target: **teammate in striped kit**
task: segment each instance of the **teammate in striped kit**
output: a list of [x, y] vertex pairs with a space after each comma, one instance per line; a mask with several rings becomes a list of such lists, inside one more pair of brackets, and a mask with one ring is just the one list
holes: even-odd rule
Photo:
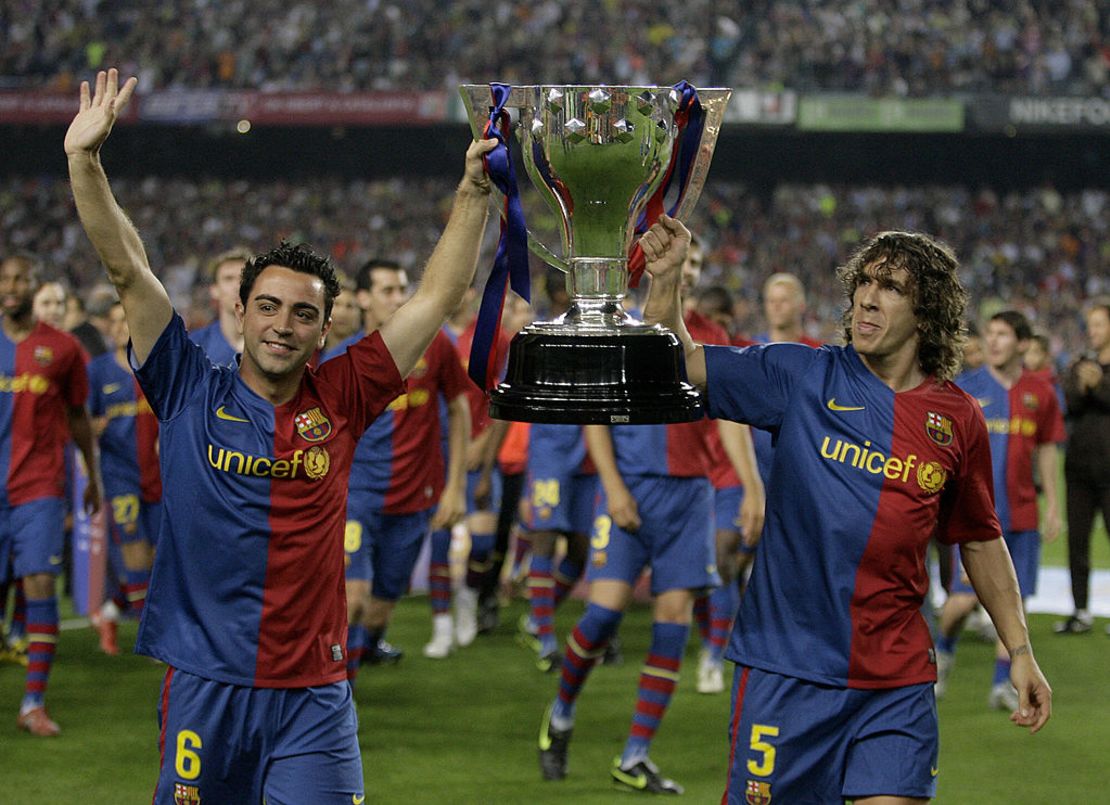
[[90, 513], [100, 506], [100, 481], [91, 424], [85, 404], [88, 388], [84, 353], [73, 337], [33, 318], [31, 305], [40, 280], [40, 265], [32, 255], [13, 255], [0, 260], [0, 453], [0, 469], [4, 482], [0, 490], [0, 574], [7, 574], [10, 554], [12, 578], [22, 579], [26, 601], [26, 634], [28, 657], [25, 691], [17, 722], [19, 728], [45, 738], [61, 731], [45, 710], [44, 697], [55, 654], [59, 620], [55, 580], [62, 567], [65, 475], [63, 450], [72, 435], [89, 469], [89, 483], [84, 502]]
[[1032, 654], [1015, 573], [994, 511], [988, 433], [978, 404], [949, 380], [959, 366], [961, 319], [966, 301], [953, 252], [920, 233], [884, 232], [866, 241], [838, 273], [849, 304], [844, 317], [845, 348], [774, 344], [744, 348], [697, 346], [681, 321], [678, 276], [689, 236], [681, 223], [665, 217], [641, 239], [653, 279], [645, 319], [673, 328], [685, 346], [688, 379], [707, 391], [710, 413], [772, 430], [777, 436], [764, 532], [727, 655], [739, 665], [734, 679], [729, 778], [723, 801], [854, 801], [859, 805], [924, 802], [935, 794], [938, 749], [934, 651], [920, 607], [929, 585], [923, 556], [931, 535], [960, 544], [965, 567], [1012, 658], [1011, 678], [1021, 698], [1010, 720], [1037, 732], [1051, 716], [1051, 691]]
[[[1041, 535], [1038, 530], [1038, 507], [1034, 471], [1040, 471], [1045, 502], [1043, 538], [1050, 543], [1058, 537], [1061, 527], [1057, 445], [1067, 438], [1056, 393], [1050, 384], [1023, 368], [1023, 357], [1034, 333], [1025, 315], [1009, 309], [991, 316], [984, 334], [986, 365], [958, 377], [956, 383], [976, 399], [984, 414], [990, 436], [995, 504], [1007, 546], [1014, 563], [1023, 600], [1035, 593], [1040, 554]], [[951, 589], [940, 616], [937, 644], [937, 697], [942, 695], [955, 659], [956, 642], [966, 619], [978, 603], [973, 589], [967, 582], [957, 561], [953, 571]], [[1010, 661], [1004, 645], [997, 641], [994, 675], [988, 701], [991, 707], [1011, 711], [1017, 708], [1017, 694], [1009, 683]]]
[[303, 246], [283, 245], [250, 261], [242, 273], [237, 318], [245, 341], [238, 367], [215, 366], [186, 336], [184, 325], [149, 265], [139, 236], [114, 199], [99, 158], [100, 148], [137, 82], [131, 78], [120, 91], [115, 69], [97, 75], [95, 95], [82, 83], [80, 109], [64, 140], [72, 187], [80, 219], [119, 294], [131, 329], [131, 361], [160, 423], [164, 513], [150, 590], [136, 648], [168, 664], [160, 705], [162, 763], [154, 801], [352, 803], [365, 798], [352, 691], [346, 680], [343, 534], [348, 478], [357, 441], [372, 420], [403, 390], [403, 379], [413, 368], [472, 280], [487, 214], [489, 187], [481, 162], [495, 142], [472, 143], [446, 228], [426, 267], [420, 289], [383, 327], [315, 371], [306, 364], [324, 342], [338, 285], [330, 263]]
[[[348, 645], [348, 678], [354, 681], [360, 660], [372, 664], [398, 662], [404, 654], [383, 639], [397, 601], [405, 593], [428, 529], [449, 528], [465, 514], [465, 469], [463, 458], [469, 435], [470, 415], [466, 394], [467, 379], [449, 339], [439, 330], [411, 373], [406, 392], [391, 403], [360, 439], [351, 473], [345, 541], [347, 555]], [[394, 262], [374, 258], [359, 268], [355, 293], [364, 312], [365, 332], [374, 332], [393, 316], [409, 296], [407, 273]], [[449, 458], [445, 459], [441, 441], [440, 400], [447, 408], [446, 425]], [[450, 619], [434, 623], [446, 642], [446, 651], [451, 649]]]
[[207, 325], [190, 333], [190, 339], [202, 347], [210, 360], [217, 365], [233, 365], [237, 354], [241, 352], [243, 343], [242, 336], [238, 329], [235, 312], [242, 269], [252, 254], [244, 248], [234, 248], [217, 255], [208, 263], [209, 295], [216, 309], [216, 317]]
[[[105, 498], [110, 507], [109, 524], [111, 563], [118, 576], [124, 606], [135, 616], [141, 614], [145, 602], [159, 524], [162, 492], [157, 443], [158, 427], [157, 419], [128, 364], [127, 351], [130, 335], [122, 304], [117, 304], [109, 310], [110, 333], [114, 349], [89, 362], [89, 406], [98, 440]], [[101, 646], [110, 653], [115, 646], [115, 620], [107, 618], [101, 613]]]

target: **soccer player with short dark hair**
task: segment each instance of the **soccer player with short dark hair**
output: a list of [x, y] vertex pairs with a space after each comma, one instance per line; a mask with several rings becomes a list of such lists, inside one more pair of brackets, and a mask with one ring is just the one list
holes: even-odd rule
[[[1045, 500], [1043, 540], [1050, 543], [1058, 537], [1061, 527], [1057, 445], [1066, 439], [1062, 415], [1054, 388], [1024, 368], [1023, 359], [1033, 334], [1029, 321], [1019, 311], [1005, 310], [992, 315], [984, 330], [985, 365], [957, 377], [956, 384], [975, 399], [983, 411], [990, 439], [995, 504], [1004, 537], [1014, 564], [1023, 600], [1035, 594], [1040, 560], [1041, 538], [1035, 473], [1039, 471]], [[947, 678], [953, 666], [957, 641], [966, 619], [978, 602], [956, 561], [950, 589], [939, 620], [937, 640], [938, 697], [944, 695]], [[1010, 683], [1010, 659], [1002, 642], [996, 642], [996, 662], [988, 702], [991, 707], [1013, 712], [1017, 707], [1017, 695]]]
[[252, 256], [250, 251], [242, 247], [236, 247], [214, 256], [207, 264], [206, 276], [210, 298], [216, 309], [216, 316], [209, 324], [190, 333], [189, 338], [202, 347], [212, 362], [218, 365], [231, 365], [242, 349], [242, 335], [238, 330], [235, 313], [239, 292], [242, 270]]
[[27, 668], [25, 690], [17, 721], [18, 727], [42, 738], [57, 735], [61, 731], [45, 710], [44, 698], [58, 637], [59, 615], [54, 581], [62, 568], [64, 547], [65, 489], [64, 447], [72, 435], [88, 468], [89, 480], [84, 501], [87, 510], [96, 511], [100, 504], [99, 470], [90, 420], [85, 405], [88, 389], [85, 356], [76, 339], [32, 317], [33, 300], [40, 281], [40, 262], [32, 255], [17, 254], [0, 259], [0, 478], [0, 583], [5, 582], [9, 569], [14, 579], [22, 579], [26, 603]]
[[682, 322], [679, 276], [689, 236], [683, 224], [665, 216], [641, 239], [652, 284], [644, 318], [672, 328], [684, 344], [688, 378], [707, 393], [709, 413], [771, 430], [777, 435], [763, 536], [726, 656], [737, 663], [730, 728], [730, 768], [724, 802], [853, 800], [858, 805], [925, 802], [935, 794], [938, 750], [934, 647], [920, 609], [929, 584], [924, 558], [930, 536], [960, 545], [965, 568], [1012, 659], [1011, 679], [1020, 697], [1011, 721], [1036, 733], [1051, 716], [1051, 691], [1033, 656], [1016, 577], [994, 509], [990, 448], [983, 414], [975, 400], [950, 382], [960, 363], [961, 321], [966, 301], [952, 250], [919, 233], [883, 232], [866, 241], [838, 273], [845, 294], [844, 347], [771, 344], [743, 348], [699, 346]]
[[215, 366], [189, 338], [163, 287], [149, 267], [141, 239], [114, 198], [100, 162], [100, 149], [137, 83], [132, 77], [120, 88], [116, 69], [97, 74], [95, 93], [83, 82], [79, 110], [64, 139], [72, 187], [80, 219], [120, 296], [130, 328], [132, 365], [160, 422], [164, 517], [137, 649], [168, 664], [160, 705], [162, 762], [154, 801], [352, 803], [364, 798], [356, 715], [346, 673], [343, 535], [348, 477], [357, 441], [372, 420], [404, 389], [403, 377], [410, 372], [471, 281], [487, 214], [489, 187], [481, 159], [495, 142], [472, 143], [448, 223], [412, 299], [378, 330], [315, 371], [306, 364], [325, 339], [338, 286], [331, 263], [305, 247], [286, 244], [254, 258], [244, 267], [236, 316], [245, 340], [238, 366]]

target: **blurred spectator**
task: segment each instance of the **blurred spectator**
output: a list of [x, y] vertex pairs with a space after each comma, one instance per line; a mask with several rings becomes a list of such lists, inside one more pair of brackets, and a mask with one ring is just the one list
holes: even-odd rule
[[57, 281], [48, 281], [41, 284], [33, 299], [32, 316], [36, 319], [58, 329], [63, 329], [67, 308], [66, 291], [63, 285]]

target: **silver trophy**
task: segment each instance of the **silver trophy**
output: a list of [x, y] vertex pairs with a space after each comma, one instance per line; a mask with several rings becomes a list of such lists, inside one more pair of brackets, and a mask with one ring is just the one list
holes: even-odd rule
[[[699, 89], [692, 96], [701, 104], [696, 128], [688, 124], [691, 87], [533, 85], [512, 87], [504, 107], [514, 113], [526, 173], [561, 222], [562, 252], [560, 257], [529, 233], [528, 247], [546, 262], [564, 272], [572, 306], [557, 320], [530, 324], [513, 339], [506, 378], [491, 394], [490, 414], [498, 418], [534, 422], [634, 424], [692, 421], [703, 416], [699, 394], [686, 382], [683, 352], [675, 334], [657, 325], [647, 325], [631, 317], [621, 305], [629, 284], [629, 255], [648, 208], [664, 203], [659, 191], [668, 175], [673, 216], [684, 220], [695, 205], [704, 184], [731, 89]], [[490, 85], [462, 85], [461, 92], [475, 136], [482, 136], [492, 107]]]

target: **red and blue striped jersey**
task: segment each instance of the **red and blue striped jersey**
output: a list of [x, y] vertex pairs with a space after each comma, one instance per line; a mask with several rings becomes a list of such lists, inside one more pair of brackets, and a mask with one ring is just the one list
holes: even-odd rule
[[[709, 478], [714, 489], [722, 489], [741, 485], [741, 481], [725, 451], [715, 422], [709, 422], [707, 438], [709, 445]], [[730, 338], [726, 330], [694, 310], [686, 311], [684, 319], [688, 332], [697, 343], [715, 345], [729, 345]]]
[[343, 541], [349, 475], [356, 444], [371, 421], [403, 390], [403, 382], [381, 336], [374, 333], [318, 369], [307, 369], [294, 399], [277, 407], [251, 390], [232, 367], [214, 365], [188, 337], [176, 313], [136, 375], [160, 423], [161, 463], [164, 483], [162, 522], [149, 592], [135, 650], [204, 678], [238, 685], [277, 688], [309, 687], [346, 679], [346, 614]]
[[226, 339], [221, 328], [218, 316], [213, 322], [191, 333], [189, 337], [195, 343], [201, 346], [211, 362], [218, 365], [234, 366], [237, 353], [233, 346]]
[[162, 491], [158, 452], [158, 422], [140, 386], [130, 370], [121, 366], [111, 351], [92, 359], [88, 365], [89, 385], [88, 405], [91, 416], [106, 419], [106, 425], [99, 438], [101, 474], [107, 498], [125, 494], [137, 494], [142, 502], [153, 503], [161, 500]]
[[934, 681], [931, 633], [919, 610], [929, 586], [924, 554], [933, 535], [947, 543], [991, 540], [1002, 534], [994, 509], [989, 444], [983, 415], [974, 400], [952, 383], [927, 379], [914, 389], [896, 394], [869, 371], [852, 348], [772, 344], [743, 348], [706, 347], [709, 414], [740, 421], [772, 432], [776, 438], [761, 545], [731, 638], [728, 657], [742, 664], [831, 686], [881, 689]]
[[978, 401], [986, 420], [992, 455], [995, 505], [1004, 532], [1037, 530], [1038, 526], [1037, 492], [1034, 482], [1033, 456], [1035, 448], [1044, 444], [1064, 442], [1066, 438], [1063, 420], [1055, 391], [1048, 383], [1028, 372], [1023, 372], [1017, 382], [1007, 390], [985, 366], [964, 374], [956, 379], [956, 384]]
[[84, 352], [73, 337], [39, 321], [22, 341], [15, 343], [0, 328], [0, 475], [4, 480], [0, 505], [15, 506], [46, 497], [62, 497], [65, 489], [64, 447], [70, 439], [67, 408], [84, 405], [88, 392], [88, 386]]
[[[489, 395], [470, 379], [467, 374], [468, 382], [466, 387], [471, 413], [471, 439], [476, 438], [493, 422], [489, 414]], [[471, 348], [477, 325], [476, 318], [460, 333], [456, 334], [444, 327], [444, 332], [453, 343], [465, 372], [468, 368]], [[507, 364], [507, 359], [511, 336], [499, 328], [496, 355], [500, 356], [503, 362], [498, 369], [498, 377], [503, 377]]]
[[439, 404], [441, 399], [448, 401], [466, 393], [466, 386], [471, 385], [451, 342], [441, 329], [435, 337], [407, 379], [407, 391], [394, 399], [363, 435], [356, 450], [350, 480], [351, 495], [369, 496], [371, 505], [389, 514], [402, 514], [424, 511], [436, 505], [444, 487], [446, 469]]

